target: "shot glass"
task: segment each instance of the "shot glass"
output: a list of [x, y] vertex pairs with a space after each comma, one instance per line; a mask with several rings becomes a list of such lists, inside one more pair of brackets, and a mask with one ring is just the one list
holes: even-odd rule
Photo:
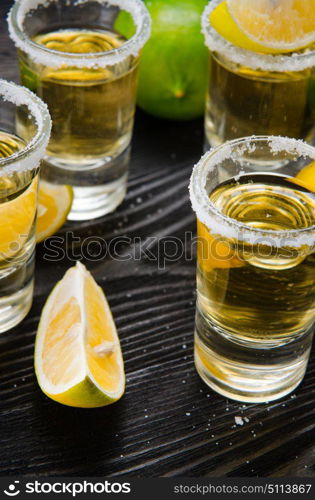
[[315, 46], [310, 46], [298, 52], [292, 53], [275, 55], [258, 53], [240, 48], [229, 42], [219, 34], [211, 24], [210, 17], [212, 13], [224, 0], [212, 0], [205, 9], [202, 18], [202, 28], [210, 55], [210, 68], [205, 117], [205, 125], [206, 147], [215, 147], [227, 140], [252, 135], [278, 135], [304, 139], [311, 143], [315, 136], [315, 101], [314, 96], [315, 74]]
[[315, 148], [301, 141], [282, 137], [253, 136], [228, 142], [207, 153], [194, 168], [190, 185], [191, 202], [197, 217], [198, 234], [197, 245], [197, 301], [195, 331], [195, 365], [202, 379], [216, 391], [231, 399], [247, 402], [264, 402], [277, 399], [291, 392], [303, 380], [310, 353], [315, 315], [315, 212], [314, 173]]
[[[74, 189], [74, 202], [68, 218], [72, 220], [86, 220], [96, 218], [113, 211], [125, 197], [136, 100], [137, 74], [141, 49], [149, 37], [151, 21], [148, 11], [141, 0], [40, 0], [17, 0], [9, 15], [9, 32], [18, 49], [19, 64], [22, 83], [43, 99], [47, 103], [53, 122], [52, 134], [41, 175], [48, 181], [59, 184], [71, 184]], [[120, 33], [120, 25], [129, 33]]]
[[[43, 158], [50, 134], [51, 122], [47, 107], [41, 100], [28, 90], [15, 84], [0, 80], [0, 215], [1, 219], [0, 230], [0, 332], [6, 331], [20, 322], [28, 312], [32, 304], [34, 267], [35, 233], [38, 175], [41, 159]], [[24, 127], [19, 127], [22, 122]]]

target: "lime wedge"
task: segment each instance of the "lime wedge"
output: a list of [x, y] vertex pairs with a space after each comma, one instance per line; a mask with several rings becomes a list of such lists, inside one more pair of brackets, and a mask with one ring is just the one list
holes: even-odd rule
[[52, 399], [64, 405], [86, 408], [101, 407], [115, 402], [123, 395], [125, 387], [125, 379], [123, 361], [119, 340], [114, 321], [108, 304], [102, 289], [98, 286], [92, 276], [83, 265], [78, 262], [75, 267], [70, 268], [51, 293], [43, 309], [36, 337], [35, 354], [35, 369], [38, 382], [43, 392]]

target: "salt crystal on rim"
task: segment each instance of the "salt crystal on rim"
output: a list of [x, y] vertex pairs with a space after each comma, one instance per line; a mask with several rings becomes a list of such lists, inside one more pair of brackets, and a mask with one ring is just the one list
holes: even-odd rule
[[0, 97], [3, 101], [7, 101], [18, 107], [23, 105], [27, 107], [36, 124], [37, 132], [26, 147], [6, 158], [0, 158], [0, 176], [5, 176], [17, 172], [28, 170], [33, 170], [37, 166], [44, 155], [49, 140], [51, 128], [51, 121], [47, 105], [39, 98], [29, 90], [23, 87], [7, 81], [0, 79]]
[[292, 71], [302, 71], [315, 66], [315, 50], [310, 50], [298, 53], [290, 53], [290, 55], [274, 55], [262, 54], [237, 47], [225, 39], [211, 26], [209, 17], [212, 12], [223, 0], [212, 0], [206, 7], [202, 15], [202, 32], [205, 37], [205, 43], [210, 50], [218, 53], [237, 64], [245, 66], [255, 70], [260, 70], [281, 72]]
[[[231, 239], [244, 241], [252, 245], [257, 244], [258, 237], [261, 244], [263, 240], [265, 245], [280, 248], [284, 246], [299, 248], [305, 245], [308, 247], [315, 245], [315, 226], [305, 229], [290, 230], [286, 231], [264, 230], [250, 227], [243, 223], [222, 214], [214, 204], [209, 199], [209, 194], [206, 188], [208, 174], [216, 169], [218, 165], [235, 155], [235, 150], [239, 151], [239, 146], [246, 146], [245, 150], [253, 151], [253, 141], [267, 143], [271, 152], [278, 153], [282, 151], [298, 157], [308, 158], [315, 161], [315, 148], [300, 140], [277, 136], [253, 136], [234, 140], [226, 143], [213, 150], [206, 153], [194, 167], [190, 181], [189, 190], [192, 207], [195, 212], [197, 217], [214, 235], [219, 235]], [[238, 157], [234, 156], [235, 159], [240, 160]], [[290, 244], [285, 243], [287, 240]]]
[[[29, 55], [35, 63], [41, 64], [52, 67], [60, 67], [64, 65], [82, 68], [97, 68], [114, 65], [121, 62], [130, 55], [137, 56], [143, 46], [149, 38], [151, 33], [151, 18], [147, 9], [142, 0], [92, 0], [100, 4], [117, 7], [130, 13], [136, 25], [136, 33], [120, 47], [104, 52], [81, 54], [65, 53], [47, 48], [32, 41], [24, 32], [23, 26], [26, 15], [40, 6], [46, 7], [50, 4], [59, 0], [17, 0], [8, 14], [8, 24], [10, 36], [18, 48]], [[91, 0], [77, 0], [73, 3], [78, 6], [88, 2]]]

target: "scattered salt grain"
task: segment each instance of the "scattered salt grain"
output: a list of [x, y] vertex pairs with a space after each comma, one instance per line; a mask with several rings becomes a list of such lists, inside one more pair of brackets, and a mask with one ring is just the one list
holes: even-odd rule
[[236, 415], [235, 420], [236, 425], [244, 426], [242, 425], [244, 425], [244, 421], [243, 421], [242, 417], [237, 416]]

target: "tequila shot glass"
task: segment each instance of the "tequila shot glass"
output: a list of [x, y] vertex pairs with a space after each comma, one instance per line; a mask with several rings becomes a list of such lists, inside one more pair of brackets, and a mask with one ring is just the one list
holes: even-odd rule
[[[141, 50], [150, 35], [151, 19], [142, 0], [17, 0], [9, 15], [9, 28], [10, 34], [18, 49], [21, 82], [47, 103], [53, 122], [53, 126], [42, 175], [48, 181], [59, 184], [71, 184], [74, 189], [74, 202], [68, 218], [72, 220], [89, 220], [113, 211], [123, 200], [125, 196], [136, 101], [137, 73]], [[128, 32], [129, 38], [119, 31], [122, 24]]]
[[198, 229], [197, 252], [197, 307], [195, 329], [195, 365], [202, 379], [213, 389], [229, 398], [246, 402], [265, 402], [280, 398], [294, 390], [304, 377], [310, 353], [315, 315], [315, 199], [314, 184], [315, 148], [301, 141], [273, 136], [252, 136], [226, 143], [207, 153], [195, 167], [191, 179], [190, 192], [193, 209], [196, 213]]

